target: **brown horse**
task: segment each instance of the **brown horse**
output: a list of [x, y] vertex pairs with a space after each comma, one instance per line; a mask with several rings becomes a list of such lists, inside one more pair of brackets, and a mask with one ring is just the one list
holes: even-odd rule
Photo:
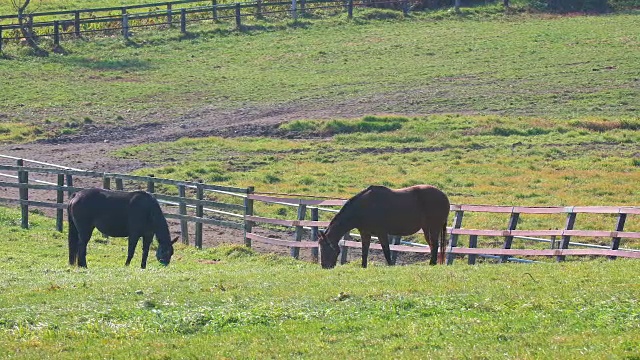
[[351, 229], [357, 228], [360, 232], [362, 244], [362, 267], [366, 267], [371, 236], [376, 234], [382, 247], [387, 264], [392, 265], [388, 239], [388, 235], [396, 235], [405, 236], [413, 234], [422, 229], [431, 251], [430, 265], [435, 265], [438, 253], [438, 240], [440, 236], [440, 264], [444, 263], [444, 247], [446, 227], [450, 206], [449, 198], [440, 190], [430, 185], [417, 185], [401, 189], [393, 190], [383, 186], [370, 186], [347, 201], [337, 215], [333, 218], [325, 232], [319, 232], [319, 244], [321, 255], [321, 263], [323, 268], [333, 268], [336, 264], [340, 250], [338, 242]]
[[157, 260], [163, 265], [168, 265], [174, 252], [173, 245], [178, 238], [171, 240], [168, 225], [157, 200], [149, 193], [142, 191], [127, 192], [113, 191], [94, 188], [83, 190], [75, 193], [68, 206], [69, 225], [68, 244], [70, 265], [77, 265], [81, 267], [87, 267], [86, 258], [87, 245], [95, 228], [107, 236], [120, 237], [128, 237], [128, 254], [125, 265], [129, 265], [140, 237], [144, 238], [141, 268], [146, 268], [149, 249], [155, 233], [159, 245], [156, 252]]

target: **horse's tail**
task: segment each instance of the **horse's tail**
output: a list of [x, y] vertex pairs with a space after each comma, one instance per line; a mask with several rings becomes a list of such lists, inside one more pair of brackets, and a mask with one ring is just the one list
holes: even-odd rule
[[438, 263], [442, 265], [445, 261], [445, 243], [446, 225], [446, 221], [443, 225], [440, 238], [440, 251], [438, 259]]
[[77, 228], [73, 220], [72, 211], [72, 206], [69, 206], [67, 211], [68, 215], [68, 221], [69, 225], [68, 238], [69, 260], [69, 265], [75, 265], [77, 260], [78, 251], [79, 245], [79, 236]]

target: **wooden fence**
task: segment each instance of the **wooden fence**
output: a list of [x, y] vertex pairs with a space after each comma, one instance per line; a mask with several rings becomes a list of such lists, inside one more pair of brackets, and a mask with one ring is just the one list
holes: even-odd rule
[[[250, 247], [255, 242], [290, 248], [290, 255], [298, 259], [301, 249], [309, 249], [316, 260], [318, 255], [317, 236], [319, 229], [328, 226], [329, 220], [347, 200], [333, 199], [307, 199], [267, 196], [254, 193], [253, 187], [239, 188], [157, 178], [152, 176], [139, 176], [94, 172], [68, 168], [50, 168], [51, 164], [34, 162], [46, 168], [24, 166], [24, 160], [16, 159], [17, 166], [0, 164], [0, 176], [9, 177], [15, 181], [0, 181], [0, 188], [18, 190], [15, 197], [0, 197], [0, 203], [18, 204], [21, 208], [22, 226], [28, 228], [29, 207], [55, 208], [57, 230], [62, 231], [66, 201], [72, 193], [86, 187], [101, 186], [108, 189], [124, 190], [126, 182], [127, 190], [144, 189], [152, 193], [161, 202], [166, 217], [180, 221], [183, 244], [189, 244], [188, 222], [195, 223], [195, 246], [202, 248], [202, 224], [210, 224], [244, 230], [244, 244]], [[448, 229], [447, 264], [452, 264], [456, 257], [467, 256], [469, 264], [474, 264], [478, 256], [492, 258], [498, 261], [532, 261], [513, 256], [553, 257], [562, 262], [566, 256], [598, 256], [640, 258], [640, 249], [620, 249], [623, 239], [640, 239], [640, 231], [624, 231], [630, 222], [633, 229], [639, 229], [640, 207], [588, 206], [562, 207], [543, 207], [451, 205], [452, 223]], [[564, 216], [564, 228], [552, 230], [530, 230], [517, 228], [523, 215]], [[462, 227], [465, 214], [484, 214], [509, 216], [504, 229], [475, 229]], [[581, 230], [575, 227], [578, 214], [602, 214], [615, 218], [615, 223], [610, 230]], [[282, 219], [259, 216], [255, 211], [255, 201], [267, 206], [283, 206], [296, 207], [296, 219]], [[427, 245], [405, 242], [393, 235], [391, 248], [394, 260], [402, 252], [430, 253]], [[341, 242], [341, 263], [346, 262], [349, 248], [361, 248], [361, 243], [351, 240], [359, 234], [347, 234]], [[513, 249], [515, 239], [545, 244], [543, 248]], [[478, 248], [479, 237], [491, 238], [502, 246]], [[609, 245], [573, 242], [574, 238], [585, 239], [607, 239]], [[29, 199], [34, 191], [48, 191], [51, 201], [42, 201], [43, 195]], [[468, 247], [461, 247], [461, 237], [468, 237]], [[211, 196], [223, 197], [228, 201], [208, 200]], [[289, 232], [275, 229], [282, 226], [295, 231]], [[163, 186], [163, 194], [155, 193], [158, 186]], [[373, 243], [370, 249], [382, 249], [379, 244]], [[164, 195], [173, 191], [178, 195]], [[88, 186], [77, 186], [78, 181]], [[42, 180], [48, 176], [52, 181]]]
[[[562, 207], [543, 207], [452, 205], [450, 210], [454, 213], [451, 226], [447, 228], [449, 240], [447, 250], [447, 264], [452, 264], [456, 256], [467, 255], [469, 264], [475, 264], [477, 257], [481, 256], [495, 259], [499, 262], [510, 261], [532, 261], [515, 258], [513, 256], [555, 257], [557, 261], [564, 261], [566, 256], [608, 256], [613, 259], [617, 257], [640, 258], [640, 249], [620, 249], [621, 239], [640, 239], [640, 231], [624, 231], [629, 216], [640, 215], [640, 207], [588, 206]], [[317, 258], [317, 233], [319, 228], [328, 227], [329, 221], [319, 221], [319, 210], [338, 212], [321, 207], [342, 206], [347, 200], [308, 200], [266, 196], [255, 194], [248, 194], [248, 201], [261, 201], [266, 203], [297, 207], [297, 220], [288, 220], [254, 216], [247, 216], [245, 220], [252, 223], [245, 237], [250, 240], [275, 245], [291, 247], [291, 256], [298, 258], [300, 248], [310, 248], [313, 256]], [[560, 214], [566, 216], [565, 228], [556, 230], [532, 230], [516, 229], [522, 215], [533, 215], [545, 215]], [[508, 215], [509, 219], [505, 229], [471, 229], [462, 227], [464, 215], [469, 213], [483, 213]], [[612, 230], [577, 230], [575, 226], [578, 214], [606, 214], [615, 216], [616, 220]], [[295, 229], [294, 238], [290, 240], [262, 236], [252, 232], [252, 226], [258, 223], [291, 227]], [[429, 246], [409, 243], [402, 244], [400, 237], [392, 236], [393, 242], [390, 246], [394, 260], [399, 252], [430, 253]], [[361, 243], [350, 240], [358, 234], [348, 234], [340, 242], [341, 250], [341, 263], [347, 262], [348, 248], [361, 248]], [[514, 239], [548, 244], [546, 249], [512, 249]], [[503, 239], [501, 248], [477, 248], [479, 236]], [[573, 238], [589, 239], [606, 238], [611, 243], [607, 246], [587, 243], [572, 242]], [[468, 247], [460, 247], [460, 236], [469, 236]], [[309, 241], [303, 241], [305, 230], [309, 230]], [[371, 249], [381, 249], [380, 244], [371, 244]], [[309, 210], [311, 219], [306, 218]], [[579, 248], [569, 250], [570, 246]]]
[[[18, 189], [17, 197], [0, 197], [0, 203], [20, 205], [21, 211], [21, 224], [24, 229], [29, 227], [29, 207], [38, 207], [55, 209], [57, 230], [62, 232], [64, 219], [63, 212], [67, 207], [67, 201], [73, 193], [87, 187], [101, 186], [106, 189], [123, 190], [134, 190], [143, 189], [153, 194], [163, 206], [164, 217], [180, 220], [182, 243], [189, 244], [188, 223], [195, 223], [194, 245], [201, 248], [203, 237], [203, 224], [208, 224], [233, 228], [243, 230], [245, 226], [244, 216], [251, 211], [251, 207], [245, 197], [254, 191], [252, 187], [241, 188], [210, 185], [199, 182], [180, 181], [157, 178], [153, 176], [138, 176], [95, 172], [72, 169], [64, 169], [33, 167], [24, 166], [24, 160], [18, 158], [17, 166], [0, 165], [0, 176], [15, 180], [13, 181], [0, 181], [0, 188]], [[164, 186], [163, 192], [168, 193], [173, 191], [178, 195], [168, 195], [155, 193], [158, 186]], [[227, 198], [227, 202], [208, 200], [211, 196]], [[34, 201], [34, 191], [48, 191], [48, 195], [39, 194]], [[80, 179], [89, 186], [74, 186]], [[43, 198], [52, 199], [51, 201], [42, 201]]]
[[[120, 32], [125, 39], [129, 38], [133, 29], [153, 26], [172, 27], [178, 23], [182, 33], [187, 33], [187, 22], [192, 22], [210, 20], [215, 22], [228, 20], [235, 21], [236, 28], [242, 29], [242, 18], [260, 19], [269, 16], [285, 15], [295, 19], [308, 13], [317, 13], [321, 11], [346, 11], [349, 17], [353, 16], [353, 7], [374, 6], [384, 6], [402, 9], [406, 15], [409, 10], [409, 0], [325, 0], [257, 1], [229, 3], [219, 3], [215, 0], [180, 0], [176, 1], [118, 7], [95, 8], [70, 11], [54, 11], [28, 14], [23, 20], [32, 24], [34, 31], [41, 36], [52, 37], [55, 45], [59, 45], [63, 36], [80, 37], [86, 34], [98, 32]], [[19, 40], [22, 36], [19, 32], [18, 15], [1, 15], [0, 20], [0, 52], [4, 40]], [[192, 5], [187, 7], [176, 8], [182, 5]]]

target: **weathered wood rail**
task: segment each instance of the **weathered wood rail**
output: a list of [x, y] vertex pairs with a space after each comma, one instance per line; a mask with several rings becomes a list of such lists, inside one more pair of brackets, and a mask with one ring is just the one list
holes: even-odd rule
[[[457, 255], [467, 255], [469, 264], [475, 264], [477, 256], [497, 258], [499, 262], [516, 260], [512, 256], [556, 257], [556, 261], [563, 261], [566, 256], [608, 256], [613, 259], [617, 257], [640, 258], [640, 249], [620, 249], [621, 239], [640, 239], [640, 231], [623, 231], [629, 215], [640, 215], [640, 207], [588, 206], [558, 207], [488, 206], [472, 205], [451, 205], [451, 210], [454, 214], [451, 226], [446, 229], [449, 237], [447, 252], [447, 264], [452, 264]], [[294, 206], [298, 206], [298, 218], [294, 220], [287, 220], [248, 215], [245, 219], [254, 225], [259, 223], [296, 228], [294, 240], [279, 239], [258, 235], [250, 231], [246, 234], [248, 239], [269, 244], [290, 247], [292, 256], [297, 257], [299, 248], [311, 248], [313, 256], [317, 256], [317, 230], [328, 225], [329, 221], [318, 221], [319, 206], [342, 206], [347, 200], [307, 200], [249, 194], [246, 198], [252, 201], [261, 201], [267, 203]], [[566, 214], [565, 229], [552, 230], [521, 230], [516, 228], [521, 214], [536, 214], [540, 215], [557, 214]], [[509, 214], [507, 229], [470, 229], [461, 227], [465, 213]], [[575, 228], [577, 214], [615, 214], [616, 222], [613, 230], [579, 230]], [[511, 249], [514, 238], [519, 238], [550, 243], [551, 249]], [[395, 244], [389, 245], [393, 252], [429, 253], [430, 249], [426, 246], [417, 244], [407, 245], [399, 245], [400, 241], [396, 238]], [[349, 239], [359, 235], [350, 233], [340, 242], [342, 264], [346, 261], [349, 248], [361, 248], [361, 243]], [[477, 248], [479, 236], [488, 237], [504, 238], [501, 248]], [[572, 238], [592, 239], [597, 238], [609, 238], [611, 244], [607, 247], [593, 244], [572, 242]], [[459, 236], [469, 236], [469, 247], [459, 247]], [[302, 228], [311, 229], [309, 241], [303, 241]], [[306, 220], [307, 207], [311, 207], [311, 219]], [[590, 247], [586, 249], [569, 249], [569, 245], [579, 247]], [[372, 244], [371, 249], [381, 249], [380, 244]], [[548, 237], [551, 239], [543, 239], [538, 237]]]
[[[100, 186], [106, 189], [112, 189], [112, 180], [115, 184], [114, 190], [125, 191], [125, 183], [129, 191], [143, 189], [153, 194], [163, 206], [164, 217], [180, 220], [182, 243], [189, 244], [188, 223], [195, 223], [194, 245], [201, 248], [203, 237], [203, 224], [208, 224], [239, 229], [245, 229], [244, 218], [248, 208], [244, 197], [253, 192], [253, 187], [239, 188], [205, 184], [200, 182], [179, 181], [148, 176], [139, 176], [78, 170], [32, 167], [24, 166], [24, 160], [18, 159], [17, 166], [0, 165], [0, 175], [18, 180], [16, 181], [0, 181], [0, 188], [11, 189], [18, 189], [18, 197], [0, 197], [0, 203], [20, 205], [21, 211], [21, 224], [24, 229], [29, 227], [29, 207], [39, 207], [56, 209], [56, 229], [62, 232], [64, 219], [63, 212], [67, 207], [67, 202], [73, 193], [88, 187]], [[30, 199], [31, 190], [55, 192], [55, 201], [44, 201]], [[177, 190], [178, 196], [155, 193], [158, 185], [173, 187]], [[236, 202], [230, 201], [226, 202], [210, 200], [206, 197], [213, 194], [217, 197], [238, 198]], [[73, 186], [79, 178], [90, 179], [93, 186]], [[35, 180], [33, 175], [57, 178], [56, 182]], [[168, 211], [169, 207], [177, 208], [177, 212]], [[7, 173], [17, 173], [16, 177]]]
[[[244, 245], [251, 247], [253, 241], [261, 243], [290, 248], [290, 255], [298, 259], [301, 249], [310, 249], [312, 256], [318, 258], [317, 236], [319, 229], [327, 227], [330, 221], [320, 220], [321, 212], [328, 218], [328, 214], [336, 212], [347, 200], [335, 199], [307, 199], [267, 196], [254, 193], [253, 187], [240, 188], [158, 178], [151, 176], [140, 176], [95, 172], [69, 168], [33, 167], [24, 166], [23, 159], [16, 159], [17, 166], [0, 164], [0, 176], [8, 177], [16, 181], [0, 181], [0, 188], [17, 190], [15, 197], [0, 197], [0, 203], [17, 204], [21, 209], [23, 227], [29, 227], [29, 207], [51, 208], [56, 210], [56, 226], [59, 231], [63, 230], [63, 212], [69, 197], [76, 191], [88, 187], [100, 186], [110, 190], [115, 182], [115, 190], [124, 190], [125, 182], [129, 190], [142, 189], [149, 191], [161, 202], [166, 217], [180, 222], [183, 243], [189, 244], [188, 222], [195, 223], [195, 246], [202, 248], [203, 231], [202, 224], [209, 224], [244, 230]], [[555, 257], [557, 261], [564, 261], [566, 256], [607, 256], [613, 260], [617, 257], [640, 258], [640, 249], [620, 249], [622, 239], [640, 239], [640, 231], [625, 231], [625, 226], [631, 222], [634, 229], [639, 229], [640, 207], [626, 206], [591, 206], [545, 207], [460, 205], [450, 205], [453, 213], [451, 226], [447, 227], [448, 242], [447, 253], [447, 264], [452, 264], [456, 257], [467, 256], [469, 264], [475, 264], [478, 256], [493, 258], [499, 261], [531, 261], [512, 257], [516, 256], [537, 257]], [[536, 215], [565, 215], [565, 228], [548, 230], [522, 229], [517, 228], [521, 216]], [[509, 218], [505, 229], [482, 229], [466, 228], [462, 227], [465, 214], [501, 214]], [[579, 214], [602, 214], [616, 218], [615, 223], [610, 230], [576, 229], [576, 220]], [[297, 219], [283, 219], [260, 216], [255, 213], [255, 202], [297, 207]], [[394, 260], [402, 252], [430, 253], [427, 245], [401, 242], [399, 237], [393, 235], [391, 248]], [[341, 242], [341, 263], [346, 262], [349, 248], [361, 248], [360, 242], [351, 240], [359, 234], [347, 234]], [[547, 248], [517, 249], [511, 248], [515, 239], [547, 243]], [[258, 223], [263, 225], [263, 230], [271, 230], [275, 227], [284, 227], [294, 230], [292, 240], [287, 232], [276, 231], [279, 238], [256, 233]], [[479, 236], [502, 240], [501, 247], [478, 247]], [[590, 240], [608, 238], [609, 246], [581, 242], [572, 242], [574, 238]], [[51, 201], [42, 201], [43, 196], [39, 196], [37, 201], [29, 197], [34, 191], [49, 191]], [[173, 188], [177, 189], [177, 196], [157, 193], [156, 186], [166, 186], [165, 192]], [[56, 182], [36, 179], [34, 175], [53, 177]], [[205, 193], [218, 197], [226, 197], [227, 201], [208, 199]], [[468, 247], [461, 247], [460, 237], [468, 237]], [[83, 180], [91, 186], [78, 186], [73, 183]], [[381, 249], [379, 244], [373, 243], [371, 249]], [[167, 211], [171, 205], [179, 211]], [[47, 167], [52, 164], [34, 162]]]
[[[63, 35], [79, 38], [87, 34], [98, 32], [119, 32], [128, 40], [133, 29], [154, 26], [172, 27], [178, 23], [182, 33], [187, 33], [187, 23], [209, 20], [216, 22], [228, 20], [235, 21], [236, 28], [240, 29], [243, 25], [243, 18], [261, 19], [269, 15], [276, 16], [283, 14], [295, 19], [308, 13], [323, 11], [346, 11], [349, 18], [353, 16], [353, 7], [372, 6], [387, 6], [402, 9], [406, 15], [409, 10], [409, 0], [364, 0], [359, 2], [352, 0], [312, 0], [266, 1], [260, 0], [244, 2], [230, 2], [214, 0], [178, 0], [174, 1], [115, 7], [107, 7], [75, 10], [71, 11], [54, 11], [33, 13], [25, 15], [38, 35], [52, 37], [55, 45], [59, 45]], [[17, 14], [0, 15], [0, 52], [4, 40], [18, 40], [22, 37], [19, 32], [19, 19]]]

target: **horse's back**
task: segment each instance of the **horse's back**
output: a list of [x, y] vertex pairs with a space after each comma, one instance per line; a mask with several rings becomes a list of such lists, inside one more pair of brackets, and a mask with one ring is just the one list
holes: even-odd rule
[[371, 186], [367, 189], [371, 190], [366, 195], [370, 196], [375, 203], [383, 203], [393, 208], [398, 207], [410, 208], [413, 207], [444, 207], [446, 204], [446, 210], [449, 211], [449, 200], [445, 193], [433, 186], [429, 185], [415, 185], [409, 187], [398, 189], [393, 189], [383, 186]]
[[128, 192], [113, 191], [96, 188], [86, 189], [76, 193], [69, 203], [69, 212], [77, 226], [92, 226], [97, 228], [106, 235], [117, 237], [124, 237], [129, 235], [129, 224], [132, 222], [130, 218], [133, 213], [136, 217], [144, 218], [145, 208], [143, 204], [148, 203], [148, 194], [142, 191]]
[[360, 197], [360, 203], [358, 207], [359, 216], [365, 227], [374, 228], [387, 228], [389, 233], [400, 235], [411, 234], [424, 227], [428, 227], [432, 223], [445, 223], [448, 216], [449, 210], [449, 200], [443, 192], [435, 187], [428, 185], [418, 185], [395, 190], [382, 186], [375, 186], [369, 187], [367, 192]]

